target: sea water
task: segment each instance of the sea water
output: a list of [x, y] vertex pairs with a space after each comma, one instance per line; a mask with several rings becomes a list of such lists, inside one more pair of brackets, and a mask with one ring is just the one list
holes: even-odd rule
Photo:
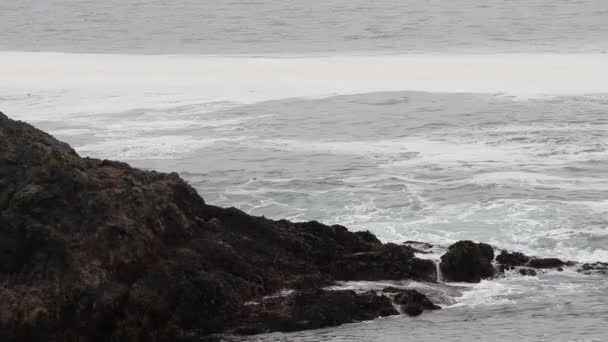
[[[354, 230], [370, 230], [384, 241], [420, 240], [437, 245], [436, 259], [447, 245], [463, 238], [486, 242], [498, 248], [582, 262], [608, 261], [608, 2], [598, 0], [456, 1], [182, 1], [0, 0], [0, 110], [11, 117], [28, 121], [73, 145], [80, 155], [121, 160], [141, 168], [179, 172], [211, 204], [237, 207], [254, 215], [342, 224]], [[608, 283], [603, 275], [582, 275], [572, 268], [525, 277], [509, 272], [504, 277], [475, 284], [373, 283], [345, 283], [340, 286], [361, 290], [387, 285], [418, 288], [445, 308], [416, 318], [394, 317], [314, 331], [254, 336], [248, 341], [472, 341], [608, 341]]]

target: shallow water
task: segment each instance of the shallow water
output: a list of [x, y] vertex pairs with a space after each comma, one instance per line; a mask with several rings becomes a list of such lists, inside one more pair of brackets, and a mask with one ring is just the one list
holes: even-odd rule
[[[369, 229], [385, 241], [423, 240], [443, 247], [462, 238], [483, 241], [501, 248], [583, 262], [608, 261], [608, 117], [608, 19], [608, 3], [604, 1], [422, 1], [215, 1], [65, 1], [0, 1], [0, 94], [0, 110], [13, 117], [28, 121], [72, 144], [81, 155], [122, 160], [138, 167], [179, 172], [212, 204], [237, 207], [255, 215], [342, 224], [356, 230]], [[563, 272], [549, 271], [530, 278], [512, 274], [476, 285], [399, 283], [426, 292], [445, 309], [415, 318], [395, 317], [309, 332], [263, 335], [247, 339], [265, 341], [396, 341], [401, 340], [608, 341], [608, 302], [605, 276], [579, 274], [572, 267]], [[373, 283], [343, 284], [358, 289], [381, 286]]]

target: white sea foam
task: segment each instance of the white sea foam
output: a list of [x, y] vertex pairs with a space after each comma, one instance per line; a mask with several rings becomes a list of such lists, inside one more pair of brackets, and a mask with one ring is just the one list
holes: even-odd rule
[[537, 172], [519, 172], [511, 171], [509, 172], [493, 172], [476, 175], [471, 178], [471, 181], [478, 184], [509, 184], [533, 186], [541, 186], [572, 190], [583, 190], [587, 189], [600, 190], [608, 190], [608, 180], [604, 179], [587, 177], [562, 177], [549, 175]]
[[311, 97], [381, 91], [418, 91], [460, 93], [496, 93], [529, 95], [584, 94], [608, 92], [608, 54], [521, 54], [455, 55], [428, 54], [353, 56], [257, 57], [236, 56], [110, 55], [47, 53], [2, 52], [0, 56], [0, 73], [4, 86], [22, 86], [28, 89], [51, 89], [73, 88], [88, 89], [102, 86], [111, 87], [117, 85], [140, 89], [170, 89], [187, 86], [205, 97], [233, 101], [246, 102], [289, 97]]
[[99, 142], [78, 146], [77, 150], [82, 154], [87, 155], [93, 155], [98, 158], [105, 158], [123, 160], [131, 160], [129, 161], [144, 159], [148, 160], [153, 159], [177, 159], [194, 150], [200, 148], [222, 141], [227, 142], [233, 142], [233, 139], [222, 139], [218, 138], [210, 139], [204, 139], [192, 136], [174, 135], [163, 135], [165, 136], [143, 137], [134, 137], [106, 140]]

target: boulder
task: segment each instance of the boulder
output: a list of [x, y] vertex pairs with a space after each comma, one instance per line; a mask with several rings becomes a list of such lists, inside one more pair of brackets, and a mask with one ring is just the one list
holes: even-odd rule
[[524, 276], [536, 276], [537, 274], [537, 272], [535, 270], [527, 268], [521, 268], [520, 270], [519, 268], [519, 273]]
[[401, 306], [401, 311], [409, 316], [417, 316], [421, 314], [425, 310], [436, 310], [440, 309], [440, 307], [431, 302], [429, 298], [423, 294], [413, 289], [406, 289], [398, 292], [393, 298], [394, 303]]
[[530, 259], [529, 257], [521, 253], [517, 252], [510, 253], [504, 250], [496, 257], [496, 261], [500, 264], [511, 267], [517, 266], [521, 266], [527, 264]]
[[494, 270], [492, 263], [494, 256], [493, 248], [489, 245], [484, 243], [477, 243], [470, 241], [459, 241], [449, 247], [447, 252], [441, 257], [440, 268], [445, 281], [466, 282], [479, 282], [483, 279], [489, 278], [494, 275]]

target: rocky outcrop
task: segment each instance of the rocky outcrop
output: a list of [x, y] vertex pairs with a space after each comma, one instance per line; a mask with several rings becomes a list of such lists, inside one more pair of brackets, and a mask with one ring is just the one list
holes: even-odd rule
[[409, 316], [417, 316], [421, 314], [426, 310], [437, 310], [441, 308], [430, 301], [431, 300], [425, 295], [413, 289], [400, 289], [392, 287], [387, 287], [382, 290], [383, 292], [392, 294], [393, 304], [400, 305], [401, 311]]
[[527, 276], [536, 276], [537, 274], [537, 273], [534, 269], [526, 268], [522, 268], [518, 271], [520, 275]]
[[586, 263], [580, 266], [577, 270], [579, 272], [585, 274], [599, 274], [608, 275], [608, 263], [602, 262], [597, 262], [593, 263]]
[[533, 268], [556, 268], [561, 267], [567, 265], [567, 263], [559, 259], [555, 258], [532, 258], [526, 265]]
[[544, 258], [530, 257], [518, 252], [513, 252], [511, 253], [504, 250], [496, 257], [496, 261], [500, 264], [503, 269], [511, 269], [516, 267], [523, 266], [540, 269], [549, 268], [559, 268], [565, 266], [570, 266], [575, 263], [570, 262], [566, 262], [556, 258]]
[[440, 268], [445, 281], [464, 282], [478, 282], [484, 279], [494, 276], [494, 269], [491, 262], [494, 258], [494, 253], [493, 249], [490, 245], [483, 243], [477, 243], [468, 241], [460, 241], [450, 246], [445, 254], [441, 257]]
[[375, 280], [379, 279], [390, 280], [408, 279], [411, 278], [429, 281], [437, 281], [436, 267], [433, 261], [420, 259], [414, 257], [414, 250], [407, 246], [388, 243], [380, 248], [369, 252], [356, 253], [345, 255], [338, 259], [333, 268], [332, 273], [337, 280]]
[[260, 333], [272, 331], [286, 332], [309, 329], [315, 329], [343, 324], [399, 314], [388, 297], [373, 291], [368, 291], [361, 294], [351, 290], [328, 290], [318, 289], [299, 291], [283, 296], [279, 296], [262, 299], [260, 302], [248, 303], [248, 316], [243, 319], [243, 324], [235, 329], [236, 333], [245, 334]]
[[[280, 330], [285, 326], [300, 329], [331, 325], [392, 314], [385, 295], [322, 291], [318, 289], [339, 280], [375, 280], [408, 278], [427, 281], [437, 278], [432, 262], [417, 259], [409, 247], [383, 244], [370, 232], [351, 232], [339, 225], [327, 226], [317, 222], [295, 223], [251, 216], [234, 208], [221, 208], [207, 204], [179, 175], [137, 170], [124, 163], [80, 157], [71, 147], [25, 123], [11, 120], [0, 112], [0, 304], [0, 341], [172, 341], [185, 336], [198, 336], [240, 328], [245, 318], [254, 326], [259, 323], [265, 330]], [[275, 303], [271, 302], [253, 313], [248, 302], [257, 301], [284, 288], [309, 289]], [[280, 311], [287, 319], [276, 325], [270, 321]]]
[[510, 253], [504, 250], [496, 257], [496, 261], [502, 265], [511, 267], [522, 266], [527, 264], [530, 259], [529, 257], [521, 253], [517, 252]]

